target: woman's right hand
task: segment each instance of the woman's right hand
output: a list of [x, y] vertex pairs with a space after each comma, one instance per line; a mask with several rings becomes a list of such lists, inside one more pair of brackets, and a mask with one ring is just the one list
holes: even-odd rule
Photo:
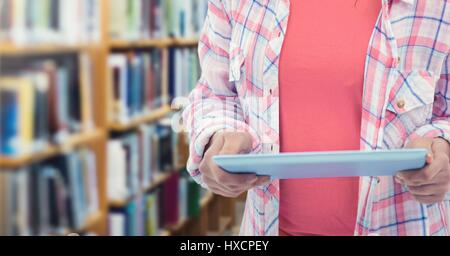
[[217, 132], [211, 139], [210, 144], [205, 153], [203, 159], [200, 164], [199, 171], [202, 173], [203, 181], [213, 193], [228, 197], [237, 197], [244, 192], [254, 187], [266, 184], [270, 181], [270, 177], [259, 177], [254, 174], [231, 174], [223, 170], [213, 162], [212, 157], [216, 155], [243, 154], [247, 154], [251, 152], [252, 146], [252, 138], [250, 134], [243, 132]]

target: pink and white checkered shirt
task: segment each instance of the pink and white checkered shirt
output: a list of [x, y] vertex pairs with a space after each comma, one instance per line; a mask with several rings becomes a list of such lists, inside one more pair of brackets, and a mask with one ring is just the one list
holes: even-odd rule
[[[202, 70], [202, 77], [190, 96], [190, 104], [184, 112], [185, 125], [189, 128], [191, 140], [190, 157], [187, 168], [194, 179], [204, 186], [198, 167], [209, 139], [217, 131], [230, 128], [249, 132], [254, 137], [254, 153], [279, 153], [279, 59], [289, 16], [289, 0], [210, 0], [207, 17], [199, 47]], [[361, 136], [361, 150], [393, 149], [403, 147], [408, 140], [418, 137], [442, 137], [450, 141], [450, 78], [450, 0], [381, 0], [383, 4], [368, 47], [365, 71]], [[428, 205], [417, 203], [405, 187], [395, 183], [393, 177], [365, 177], [360, 179], [359, 204], [355, 235], [449, 235], [450, 207], [450, 193], [444, 202]], [[255, 188], [249, 191], [241, 231], [241, 235], [278, 235], [279, 191], [279, 180], [268, 185]]]

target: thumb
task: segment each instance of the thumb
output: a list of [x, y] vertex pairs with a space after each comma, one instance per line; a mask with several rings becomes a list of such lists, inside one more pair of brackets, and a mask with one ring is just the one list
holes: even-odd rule
[[222, 154], [245, 154], [250, 152], [252, 148], [252, 140], [251, 136], [247, 133], [243, 132], [235, 132], [231, 133], [226, 133], [224, 137], [224, 141], [223, 146], [220, 152]]
[[435, 138], [432, 143], [431, 146], [431, 153], [432, 157], [438, 153], [443, 153], [447, 155], [449, 155], [450, 154], [449, 149], [449, 144], [446, 139], [440, 138]]
[[433, 145], [433, 139], [421, 137], [410, 141], [410, 143], [409, 141], [405, 147], [406, 148], [412, 149], [417, 148], [422, 148], [427, 150], [428, 151], [427, 158], [427, 163], [428, 161], [428, 160], [432, 160], [433, 151], [435, 151], [432, 149]]
[[224, 139], [222, 135], [217, 133], [213, 135], [210, 140], [210, 144], [208, 148], [206, 149], [205, 154], [208, 153], [210, 156], [218, 154], [222, 148], [224, 144]]

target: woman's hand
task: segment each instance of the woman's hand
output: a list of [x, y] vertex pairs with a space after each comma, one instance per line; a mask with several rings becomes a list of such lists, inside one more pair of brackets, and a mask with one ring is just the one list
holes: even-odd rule
[[411, 141], [407, 146], [407, 148], [426, 148], [430, 153], [428, 154], [425, 167], [416, 171], [404, 171], [397, 174], [395, 178], [398, 183], [405, 185], [417, 201], [427, 204], [442, 202], [450, 188], [450, 165], [449, 161], [450, 151], [450, 144], [445, 140], [441, 138], [422, 138]]
[[231, 174], [224, 171], [213, 162], [212, 157], [216, 155], [239, 154], [246, 154], [250, 152], [252, 148], [252, 138], [250, 134], [243, 132], [218, 132], [211, 139], [210, 144], [205, 153], [199, 169], [203, 177], [203, 181], [209, 188], [213, 192], [220, 195], [228, 197], [236, 197], [248, 190], [254, 187], [268, 183], [271, 180], [267, 177], [259, 177], [253, 174]]

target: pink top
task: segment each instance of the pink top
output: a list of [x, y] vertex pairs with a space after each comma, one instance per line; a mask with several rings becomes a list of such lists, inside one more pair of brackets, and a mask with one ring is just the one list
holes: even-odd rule
[[[281, 152], [348, 150], [359, 149], [365, 59], [370, 37], [381, 8], [381, 1], [373, 0], [348, 0], [302, 1], [290, 1], [291, 8], [287, 32], [280, 59], [280, 112]], [[359, 178], [331, 178], [329, 179], [284, 180], [280, 181], [280, 235], [353, 235], [356, 221]]]

